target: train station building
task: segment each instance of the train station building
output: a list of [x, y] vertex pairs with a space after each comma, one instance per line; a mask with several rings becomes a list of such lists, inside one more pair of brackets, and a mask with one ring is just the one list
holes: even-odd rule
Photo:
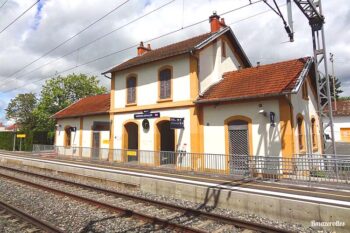
[[55, 144], [62, 153], [85, 157], [94, 157], [114, 161], [137, 161], [141, 164], [175, 164], [181, 167], [195, 169], [231, 171], [237, 165], [234, 161], [245, 161], [245, 158], [268, 156], [286, 159], [308, 155], [316, 156], [322, 153], [322, 140], [319, 133], [319, 117], [317, 113], [317, 98], [313, 62], [311, 58], [307, 57], [263, 65], [252, 65], [230, 27], [226, 26], [224, 20], [214, 14], [209, 19], [211, 32], [159, 48], [154, 48], [141, 42], [137, 50], [138, 55], [104, 72], [111, 77], [111, 90], [109, 94], [87, 97], [74, 103], [53, 116], [57, 121], [56, 139]]

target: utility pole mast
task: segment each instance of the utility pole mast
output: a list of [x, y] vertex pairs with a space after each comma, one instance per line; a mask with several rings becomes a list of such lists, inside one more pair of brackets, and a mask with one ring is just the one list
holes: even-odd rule
[[330, 61], [332, 65], [332, 79], [333, 91], [334, 107], [334, 111], [337, 111], [337, 106], [336, 89], [335, 85], [336, 85], [335, 79], [334, 64], [334, 54], [332, 53], [330, 53]]
[[[334, 138], [333, 113], [329, 79], [327, 62], [325, 36], [324, 27], [325, 19], [322, 13], [322, 9], [321, 0], [293, 0], [294, 2], [308, 20], [311, 28], [313, 47], [313, 57], [317, 88], [318, 101], [319, 121], [320, 135], [321, 133], [322, 140], [325, 140], [325, 130], [329, 127], [331, 133], [330, 137], [332, 150], [331, 151], [334, 157], [336, 156], [336, 150]], [[263, 0], [265, 4], [269, 6], [282, 20], [284, 24], [284, 27], [289, 37], [291, 43], [294, 41], [294, 37], [292, 13], [292, 0], [286, 0], [288, 19], [288, 25], [287, 23], [276, 1], [277, 0]]]
[[[294, 2], [306, 17], [308, 20], [311, 27], [312, 35], [314, 58], [314, 63], [317, 86], [318, 100], [318, 106], [320, 121], [320, 133], [324, 141], [325, 139], [324, 135], [326, 130], [329, 126], [331, 134], [330, 136], [331, 141], [332, 153], [335, 158], [336, 154], [336, 150], [334, 138], [333, 113], [329, 79], [328, 70], [325, 37], [324, 27], [325, 19], [322, 13], [322, 7], [321, 0], [294, 0]], [[325, 124], [323, 120], [327, 120]]]

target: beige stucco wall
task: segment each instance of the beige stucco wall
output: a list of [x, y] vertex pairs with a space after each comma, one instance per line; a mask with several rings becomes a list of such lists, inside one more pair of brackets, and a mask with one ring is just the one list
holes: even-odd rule
[[203, 49], [199, 54], [199, 64], [200, 70], [199, 74], [200, 86], [200, 93], [204, 92], [212, 85], [220, 81], [224, 72], [237, 70], [239, 66], [239, 63], [229, 45], [226, 42], [226, 58], [222, 57], [222, 52], [221, 48], [222, 44], [222, 40], [218, 39], [217, 41]]
[[[250, 118], [252, 121], [252, 135], [253, 155], [266, 156], [282, 156], [281, 149], [279, 118], [279, 107], [278, 100], [267, 100], [263, 101], [250, 102], [226, 104], [209, 106], [203, 108], [204, 118], [204, 153], [214, 153], [225, 154], [225, 132], [224, 121], [228, 118], [233, 116], [240, 115]], [[270, 112], [274, 112], [276, 125], [272, 126], [270, 125], [269, 114]], [[267, 114], [266, 117], [258, 112], [263, 108]], [[260, 109], [259, 104], [263, 104]]]
[[79, 134], [80, 124], [80, 119], [78, 118], [69, 118], [65, 119], [60, 119], [56, 122], [59, 126], [56, 130], [56, 146], [64, 146], [64, 141], [65, 135], [64, 128], [68, 126], [72, 127], [76, 127], [76, 132], [72, 132], [71, 135], [71, 145], [74, 146], [79, 146], [80, 142]]
[[295, 140], [295, 151], [298, 155], [299, 149], [297, 125], [297, 115], [300, 114], [304, 117], [305, 133], [306, 145], [307, 149], [306, 153], [321, 153], [321, 142], [320, 137], [318, 133], [318, 151], [313, 152], [312, 145], [311, 117], [315, 117], [316, 120], [317, 130], [319, 133], [319, 119], [317, 111], [317, 98], [312, 90], [310, 86], [308, 81], [308, 93], [309, 99], [307, 100], [303, 99], [302, 94], [302, 88], [295, 94], [291, 94], [291, 100], [293, 107], [294, 134]]
[[173, 70], [172, 89], [172, 95], [174, 103], [177, 101], [190, 100], [190, 77], [189, 73], [190, 66], [189, 59], [189, 55], [185, 55], [181, 56], [178, 56], [138, 67], [136, 67], [120, 72], [116, 73], [115, 78], [115, 108], [124, 108], [126, 104], [126, 79], [129, 74], [137, 74], [137, 106], [156, 104], [158, 99], [158, 72], [160, 67], [167, 66], [172, 66]]
[[[96, 116], [89, 116], [83, 117], [82, 142], [80, 144], [80, 117], [76, 118], [57, 119], [57, 124], [61, 126], [57, 128], [56, 133], [56, 146], [58, 146], [58, 149], [62, 154], [78, 156], [81, 154], [84, 157], [90, 157], [91, 153], [92, 139], [92, 127], [94, 121], [100, 121], [109, 122], [109, 115], [98, 115]], [[64, 141], [65, 135], [64, 128], [67, 126], [76, 127], [76, 132], [71, 132], [71, 147], [64, 147]], [[109, 149], [109, 144], [103, 142], [109, 141], [109, 137], [110, 131], [100, 131], [100, 148], [104, 148]], [[107, 151], [102, 151], [101, 156], [102, 154], [104, 158], [108, 155]], [[81, 146], [83, 149], [77, 148]], [[79, 151], [82, 150], [82, 152]]]
[[[337, 142], [341, 142], [341, 129], [344, 128], [350, 128], [350, 116], [333, 116], [334, 133], [335, 141]], [[331, 136], [330, 127], [328, 127], [325, 132]], [[327, 123], [328, 123], [328, 119], [324, 119], [324, 122]]]
[[[177, 129], [175, 131], [176, 140], [178, 144], [178, 148], [181, 149], [185, 146], [183, 145], [187, 143], [186, 150], [190, 151], [191, 147], [190, 136], [190, 110], [187, 108], [179, 108], [177, 109], [155, 110], [151, 112], [160, 112], [161, 118], [168, 117], [184, 117], [184, 125], [185, 125], [183, 130]], [[148, 119], [150, 124], [150, 129], [147, 131], [143, 130], [142, 125], [142, 119], [135, 120], [135, 121], [139, 123], [140, 145], [140, 150], [154, 150], [154, 138], [155, 122], [160, 118], [151, 118], [153, 119]], [[123, 126], [126, 121], [130, 120], [134, 120], [134, 113], [141, 113], [139, 112], [134, 112], [130, 113], [119, 114], [114, 116], [114, 149], [122, 149], [122, 140]]]

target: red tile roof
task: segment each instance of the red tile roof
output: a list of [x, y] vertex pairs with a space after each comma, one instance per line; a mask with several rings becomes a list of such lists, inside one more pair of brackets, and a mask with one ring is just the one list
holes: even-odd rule
[[5, 130], [9, 130], [10, 131], [11, 130], [12, 131], [16, 129], [17, 128], [18, 128], [16, 124], [12, 124], [12, 125], [6, 127]]
[[142, 55], [133, 58], [103, 73], [107, 73], [124, 70], [132, 67], [160, 60], [178, 55], [184, 54], [190, 52], [194, 47], [210, 37], [213, 33], [205, 33], [207, 34], [200, 35], [180, 42], [172, 44], [156, 49], [147, 52]]
[[53, 115], [53, 118], [59, 119], [60, 118], [65, 118], [81, 116], [94, 115], [104, 114], [108, 114], [108, 112], [110, 108], [110, 94], [104, 94], [100, 95], [92, 96], [84, 98], [83, 98], [64, 109], [60, 111]]
[[286, 61], [249, 68], [241, 69], [241, 70], [224, 73], [223, 78], [220, 82], [212, 86], [199, 98], [198, 102], [214, 101], [259, 97], [271, 96], [290, 92], [295, 86], [298, 78], [305, 65], [308, 58], [301, 58], [288, 61]]
[[336, 105], [336, 110], [333, 102], [333, 115], [336, 116], [350, 116], [350, 100], [337, 100]]

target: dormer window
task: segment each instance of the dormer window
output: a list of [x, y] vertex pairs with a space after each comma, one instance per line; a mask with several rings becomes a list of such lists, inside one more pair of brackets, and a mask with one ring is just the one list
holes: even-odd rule
[[171, 89], [172, 69], [169, 67], [165, 67], [167, 68], [160, 69], [159, 74], [159, 100], [171, 100], [172, 96]]
[[127, 94], [127, 104], [135, 104], [136, 102], [136, 84], [137, 80], [136, 76], [132, 76], [128, 77], [126, 82]]

